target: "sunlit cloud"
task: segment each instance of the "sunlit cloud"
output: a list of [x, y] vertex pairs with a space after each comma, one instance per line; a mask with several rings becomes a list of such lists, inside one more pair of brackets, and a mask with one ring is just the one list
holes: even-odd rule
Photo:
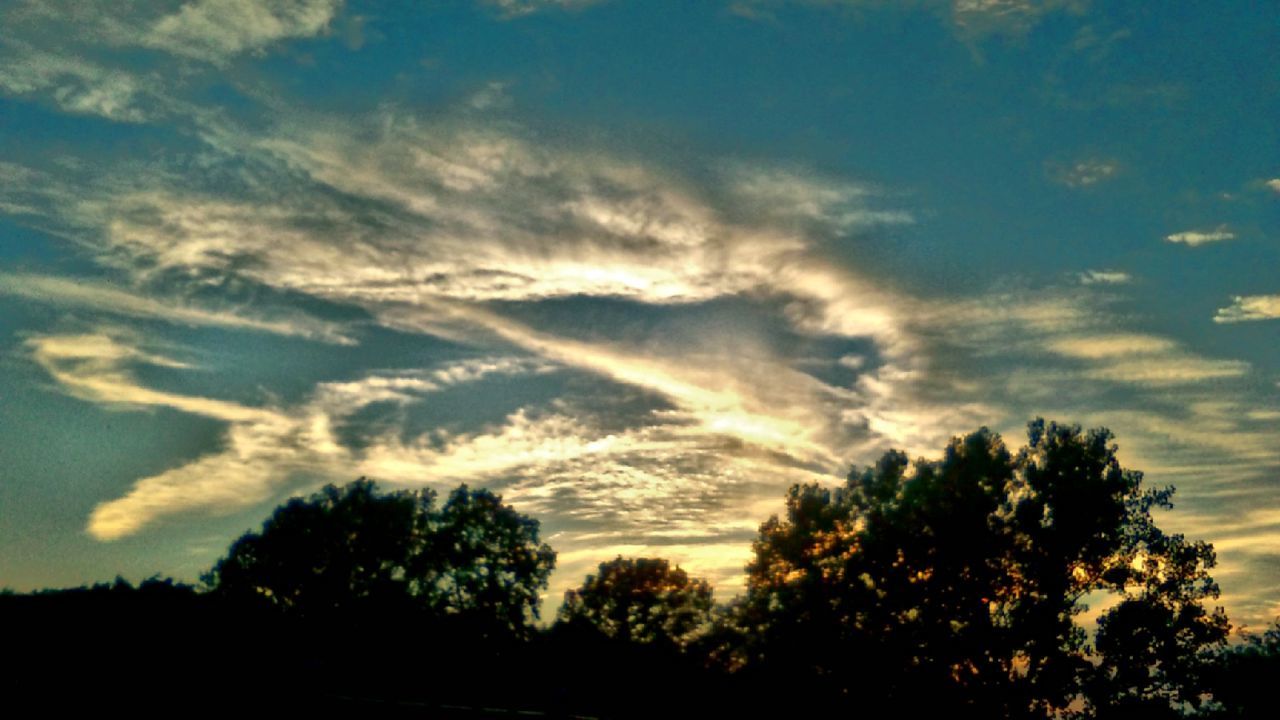
[[1193, 247], [1212, 243], [1232, 240], [1236, 237], [1235, 233], [1230, 231], [1224, 225], [1212, 230], [1191, 230], [1170, 234], [1165, 238], [1168, 243], [1183, 244]]
[[1108, 334], [1110, 335], [1071, 336], [1052, 341], [1047, 345], [1051, 351], [1070, 357], [1094, 359], [1163, 353], [1173, 349], [1176, 345], [1168, 339], [1147, 335], [1125, 334]]
[[[823, 400], [842, 393], [810, 376], [768, 359], [753, 360], [716, 355], [707, 358], [707, 363], [691, 362], [691, 356], [670, 359], [606, 344], [577, 341], [542, 332], [475, 308], [454, 308], [454, 316], [487, 329], [524, 350], [550, 360], [657, 393], [677, 407], [685, 420], [697, 422], [707, 434], [728, 436], [794, 457], [797, 462], [827, 466], [838, 465], [841, 459], [833, 453], [833, 419]], [[398, 327], [412, 327], [417, 313], [392, 310], [383, 318]], [[764, 387], [755, 381], [757, 377], [770, 376], [774, 382]], [[428, 312], [428, 323], [439, 321], [435, 310]]]
[[1246, 374], [1250, 367], [1247, 362], [1230, 360], [1210, 360], [1193, 357], [1155, 359], [1136, 359], [1097, 366], [1088, 370], [1085, 376], [1104, 380], [1154, 386], [1193, 383], [1205, 380], [1240, 377]]
[[[931, 456], [952, 436], [986, 424], [1016, 436], [1037, 413], [1115, 427], [1134, 466], [1211, 493], [1202, 478], [1213, 464], [1236, 480], [1277, 460], [1262, 440], [1266, 403], [1241, 390], [1252, 369], [1242, 361], [1202, 356], [1171, 338], [1135, 330], [1136, 322], [1108, 305], [1131, 278], [1117, 270], [1092, 270], [1054, 286], [962, 297], [913, 297], [860, 267], [856, 257], [829, 254], [838, 239], [858, 238], [914, 222], [895, 197], [869, 185], [799, 169], [707, 162], [704, 182], [636, 156], [539, 140], [513, 123], [486, 122], [483, 108], [467, 103], [461, 119], [446, 113], [427, 123], [387, 111], [362, 121], [299, 117], [253, 133], [227, 125], [205, 128], [210, 178], [233, 176], [270, 193], [236, 191], [197, 172], [97, 181], [66, 203], [0, 190], [0, 200], [66, 215], [84, 252], [124, 280], [120, 287], [41, 275], [0, 275], [0, 292], [82, 312], [343, 342], [345, 329], [295, 314], [175, 301], [233, 281], [359, 313], [365, 322], [411, 337], [433, 336], [495, 357], [401, 371], [375, 370], [321, 380], [303, 398], [256, 407], [162, 390], [140, 381], [130, 368], [151, 363], [179, 373], [200, 361], [108, 332], [31, 339], [28, 351], [66, 393], [116, 409], [169, 408], [226, 422], [218, 450], [144, 478], [94, 511], [87, 529], [100, 540], [126, 537], [188, 513], [226, 513], [249, 508], [323, 481], [344, 481], [363, 474], [397, 486], [473, 484], [494, 487], [556, 534], [565, 574], [620, 553], [669, 556], [723, 583], [738, 583], [754, 523], [779, 509], [782, 491], [792, 482], [840, 483], [851, 463], [868, 463], [889, 446]], [[420, 428], [406, 419], [450, 387], [546, 373], [604, 385], [609, 393], [512, 400], [484, 421]], [[638, 318], [743, 308], [792, 340], [835, 348], [824, 358], [803, 357], [782, 343], [703, 321], [692, 339], [665, 343], [662, 333], [579, 318], [573, 308], [592, 303], [625, 307]], [[29, 186], [51, 186], [16, 166], [0, 167]], [[617, 410], [610, 395], [640, 398], [642, 409]], [[1216, 393], [1232, 407], [1192, 406]], [[557, 588], [581, 581], [577, 572], [556, 577]]]
[[1232, 323], [1280, 318], [1280, 295], [1256, 295], [1254, 296], [1234, 296], [1231, 305], [1218, 310], [1213, 318], [1215, 323]]
[[[404, 332], [437, 334], [478, 346], [513, 346], [537, 359], [646, 391], [666, 405], [620, 432], [544, 409], [519, 409], [497, 427], [448, 435], [371, 435], [357, 452], [343, 447], [333, 431], [352, 410], [375, 401], [410, 402], [440, 378], [365, 378], [349, 393], [344, 383], [323, 383], [304, 406], [271, 410], [289, 422], [238, 420], [226, 431], [229, 450], [141, 481], [127, 495], [100, 508], [91, 524], [100, 538], [131, 533], [167, 514], [198, 509], [225, 512], [267, 496], [294, 474], [330, 477], [336, 467], [410, 485], [425, 477], [511, 485], [513, 496], [538, 506], [540, 497], [558, 499], [546, 508], [552, 518], [621, 518], [661, 529], [673, 494], [693, 483], [703, 495], [747, 482], [747, 472], [772, 481], [743, 494], [742, 502], [774, 501], [784, 479], [839, 478], [849, 458], [892, 443], [915, 448], [959, 430], [979, 413], [910, 399], [912, 341], [899, 318], [904, 300], [813, 254], [814, 232], [848, 233], [910, 218], [859, 210], [873, 193], [855, 186], [769, 171], [732, 170], [738, 192], [718, 206], [678, 179], [636, 161], [534, 145], [517, 134], [476, 125], [425, 127], [393, 120], [371, 136], [323, 127], [281, 138], [225, 137], [226, 149], [277, 159], [316, 184], [295, 186], [288, 201], [226, 197], [170, 185], [163, 190], [138, 187], [78, 204], [79, 218], [100, 218], [102, 233], [94, 242], [102, 262], [139, 280], [242, 276], [262, 285], [357, 307], [388, 327]], [[706, 348], [704, 356], [621, 340], [571, 338], [512, 319], [483, 303], [587, 296], [664, 306], [730, 298], [777, 307], [798, 332], [867, 339], [879, 349], [878, 360], [857, 370], [857, 381], [840, 387], [817, 379], [762, 346], [751, 354]], [[75, 289], [56, 279], [24, 277], [19, 291], [59, 302], [181, 322], [238, 322], [200, 310], [163, 308], [145, 298], [102, 287]], [[124, 377], [118, 394], [192, 410], [193, 399], [158, 396]], [[689, 527], [725, 516], [735, 504], [704, 507]], [[377, 211], [361, 214], [331, 200], [334, 190]], [[785, 190], [777, 207], [761, 207], [768, 191]], [[217, 492], [219, 479], [235, 476], [236, 492]], [[67, 388], [87, 380], [57, 377]]]
[[1068, 357], [1093, 361], [1084, 373], [1084, 377], [1143, 385], [1163, 385], [1198, 382], [1204, 380], [1241, 376], [1248, 372], [1249, 364], [1240, 361], [1211, 359], [1184, 352], [1171, 340], [1155, 336], [1131, 334], [1109, 334], [1105, 335], [1073, 335], [1049, 341], [1046, 346], [1050, 351]]
[[1280, 193], [1280, 178], [1276, 178], [1265, 181], [1265, 186], [1278, 193]]
[[26, 344], [34, 360], [73, 395], [96, 402], [127, 407], [162, 406], [231, 422], [259, 421], [273, 422], [282, 418], [274, 412], [213, 399], [189, 396], [153, 390], [138, 385], [127, 369], [129, 364], [140, 363], [169, 368], [185, 368], [189, 365], [121, 343], [106, 333], [95, 334], [38, 336], [29, 339]]
[[106, 333], [33, 337], [27, 344], [34, 360], [72, 396], [126, 410], [162, 407], [227, 422], [221, 449], [153, 476], [139, 479], [123, 497], [97, 505], [90, 517], [86, 531], [99, 540], [113, 540], [130, 535], [174, 514], [195, 511], [227, 513], [263, 502], [281, 490], [289, 479], [300, 474], [312, 480], [346, 481], [358, 469], [360, 452], [341, 441], [335, 427], [351, 414], [378, 402], [409, 403], [449, 386], [476, 381], [493, 374], [519, 374], [542, 371], [545, 366], [519, 359], [498, 358], [464, 361], [422, 372], [391, 376], [373, 375], [355, 381], [319, 384], [308, 400], [294, 407], [252, 407], [216, 399], [155, 390], [140, 383], [129, 370], [131, 365], [146, 364], [186, 370], [189, 365], [142, 350]]

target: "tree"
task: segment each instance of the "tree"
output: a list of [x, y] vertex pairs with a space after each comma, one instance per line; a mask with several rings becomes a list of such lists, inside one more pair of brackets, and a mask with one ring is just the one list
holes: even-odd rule
[[1261, 634], [1243, 633], [1241, 642], [1220, 650], [1207, 672], [1216, 710], [1213, 717], [1241, 720], [1270, 717], [1275, 714], [1275, 680], [1280, 677], [1280, 619]]
[[516, 512], [487, 490], [472, 490], [464, 484], [451, 493], [410, 566], [414, 591], [444, 613], [497, 632], [527, 634], [539, 614], [540, 595], [555, 564], [555, 553], [547, 544], [538, 542], [539, 522]]
[[710, 621], [713, 604], [711, 586], [704, 580], [692, 578], [679, 567], [672, 569], [667, 560], [652, 558], [625, 559], [620, 556], [613, 560], [601, 563], [597, 574], [588, 576], [580, 588], [567, 591], [557, 622], [569, 625], [579, 624], [593, 628], [606, 637], [624, 642], [683, 648]]
[[[748, 591], [734, 615], [742, 645], [723, 652], [732, 663], [756, 672], [789, 675], [827, 693], [826, 703], [878, 698], [898, 709], [946, 707], [950, 713], [979, 717], [1044, 717], [1084, 702], [1086, 711], [1103, 716], [1112, 708], [1137, 704], [1167, 709], [1200, 703], [1202, 651], [1222, 643], [1228, 626], [1221, 610], [1206, 611], [1202, 602], [1218, 595], [1208, 571], [1215, 563], [1211, 546], [1161, 532], [1150, 515], [1153, 508], [1171, 508], [1172, 489], [1143, 489], [1141, 473], [1120, 468], [1110, 432], [1035, 421], [1029, 425], [1029, 444], [1015, 456], [987, 428], [950, 442], [941, 460], [910, 463], [904, 453], [890, 451], [872, 468], [851, 472], [843, 488], [794, 485], [786, 497], [786, 515], [763, 523], [748, 570]], [[1096, 649], [1079, 618], [1088, 596], [1116, 595], [1120, 602], [1100, 618]], [[1139, 636], [1155, 643], [1154, 650], [1139, 652]]]
[[538, 614], [538, 594], [554, 565], [555, 553], [538, 539], [538, 523], [514, 511], [489, 491], [458, 487], [439, 511], [434, 508], [435, 493], [428, 489], [381, 493], [373, 482], [363, 478], [340, 488], [330, 485], [306, 499], [295, 498], [275, 510], [259, 532], [242, 535], [203, 579], [213, 594], [226, 600], [272, 608], [295, 618], [321, 620], [360, 613], [416, 614], [426, 618], [461, 617], [507, 633], [526, 634]]

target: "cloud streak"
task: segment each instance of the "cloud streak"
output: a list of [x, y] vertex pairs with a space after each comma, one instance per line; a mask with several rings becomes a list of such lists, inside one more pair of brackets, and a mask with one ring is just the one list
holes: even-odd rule
[[1121, 285], [1130, 283], [1133, 279], [1131, 275], [1125, 272], [1116, 270], [1091, 270], [1081, 273], [1078, 277], [1081, 283], [1085, 285]]
[[1167, 235], [1165, 240], [1170, 243], [1187, 245], [1191, 247], [1232, 240], [1236, 237], [1235, 233], [1230, 231], [1224, 225], [1212, 230], [1190, 230]]
[[283, 320], [270, 320], [234, 313], [214, 311], [190, 306], [173, 298], [159, 299], [122, 290], [106, 284], [85, 280], [43, 275], [0, 273], [0, 294], [8, 295], [68, 308], [195, 326], [221, 327], [305, 338], [346, 345], [355, 344], [354, 340], [329, 323], [300, 317]]
[[494, 7], [506, 18], [515, 18], [550, 10], [575, 10], [584, 8], [605, 1], [603, 0], [479, 0], [484, 4]]
[[95, 115], [119, 122], [139, 123], [150, 119], [151, 113], [143, 107], [142, 98], [149, 94], [145, 87], [145, 81], [128, 72], [102, 66], [78, 57], [45, 51], [20, 44], [11, 44], [7, 55], [0, 55], [0, 91], [17, 96], [45, 95], [63, 111], [75, 114]]
[[136, 44], [166, 51], [172, 54], [222, 64], [233, 56], [261, 49], [282, 40], [311, 37], [324, 34], [343, 4], [343, 0], [196, 0], [182, 5], [176, 12], [159, 17], [133, 40]]
[[1232, 304], [1217, 311], [1214, 317], [1214, 323], [1233, 323], [1263, 320], [1280, 318], [1280, 295], [1255, 295], [1253, 296], [1235, 296], [1232, 300]]
[[104, 331], [90, 334], [37, 336], [26, 342], [33, 359], [72, 396], [126, 410], [162, 407], [227, 422], [220, 450], [152, 476], [141, 478], [120, 498], [99, 504], [88, 517], [87, 532], [96, 539], [108, 541], [132, 535], [172, 515], [196, 511], [226, 513], [261, 503], [280, 491], [292, 477], [302, 474], [313, 480], [345, 481], [359, 464], [360, 455], [379, 456], [383, 451], [358, 449], [342, 442], [336, 428], [353, 414], [378, 402], [408, 403], [451, 386], [477, 381], [489, 375], [539, 371], [543, 366], [516, 359], [483, 359], [452, 364], [421, 373], [394, 376], [372, 375], [355, 381], [319, 384], [307, 400], [294, 407], [252, 407], [216, 399], [155, 390], [140, 383], [129, 370], [130, 366], [146, 364], [181, 370], [190, 366], [143, 350]]

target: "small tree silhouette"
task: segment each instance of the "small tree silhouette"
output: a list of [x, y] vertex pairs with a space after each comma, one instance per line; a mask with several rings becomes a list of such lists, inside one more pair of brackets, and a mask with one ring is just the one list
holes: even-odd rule
[[203, 578], [211, 593], [225, 600], [243, 605], [271, 608], [292, 617], [312, 620], [371, 613], [414, 614], [428, 618], [453, 617], [492, 631], [525, 637], [538, 617], [538, 598], [555, 563], [555, 553], [538, 539], [538, 522], [519, 514], [487, 490], [456, 489], [441, 509], [434, 508], [435, 493], [428, 489], [381, 493], [373, 482], [363, 478], [340, 488], [330, 485], [306, 499], [296, 498], [277, 508], [259, 532], [245, 533]]
[[681, 568], [672, 569], [667, 560], [652, 558], [625, 559], [620, 556], [614, 560], [601, 563], [597, 574], [589, 575], [580, 588], [567, 591], [557, 621], [569, 625], [583, 625], [593, 628], [608, 638], [630, 643], [651, 644], [681, 648], [710, 621], [713, 604], [711, 587], [706, 581], [690, 577]]

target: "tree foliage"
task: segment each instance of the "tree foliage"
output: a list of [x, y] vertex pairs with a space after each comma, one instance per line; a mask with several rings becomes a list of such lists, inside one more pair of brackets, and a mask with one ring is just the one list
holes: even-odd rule
[[567, 591], [558, 618], [558, 622], [570, 625], [579, 624], [591, 627], [608, 638], [630, 643], [651, 644], [682, 648], [710, 622], [713, 605], [711, 586], [704, 580], [689, 577], [680, 567], [672, 569], [666, 559], [646, 558], [619, 558], [601, 563], [596, 574], [587, 576], [581, 588]]
[[1209, 682], [1214, 702], [1214, 717], [1235, 720], [1270, 717], [1275, 714], [1275, 682], [1280, 676], [1280, 619], [1262, 633], [1244, 633], [1241, 642], [1223, 649], [1218, 653], [1208, 671]]
[[538, 614], [539, 591], [544, 588], [555, 561], [555, 553], [538, 539], [538, 522], [515, 511], [487, 490], [455, 489], [441, 508], [435, 508], [435, 493], [428, 489], [382, 493], [371, 480], [361, 479], [340, 488], [330, 485], [308, 498], [295, 498], [275, 510], [259, 532], [248, 532], [236, 541], [203, 580], [213, 593], [224, 599], [269, 607], [298, 618], [321, 619], [359, 611], [410, 613], [433, 618], [455, 617], [501, 632], [527, 633]]
[[[1211, 546], [1160, 531], [1150, 511], [1171, 506], [1172, 489], [1143, 489], [1141, 473], [1120, 467], [1110, 432], [1036, 421], [1029, 425], [1029, 444], [1015, 455], [986, 428], [950, 443], [940, 460], [909, 462], [905, 453], [889, 452], [872, 468], [852, 472], [842, 488], [796, 485], [787, 494], [785, 515], [762, 524], [748, 571], [748, 592], [735, 613], [741, 646], [724, 652], [734, 664], [817, 683], [835, 698], [874, 694], [897, 707], [945, 706], [975, 717], [1043, 717], [1074, 706], [1103, 716], [1116, 707], [1168, 708], [1200, 702], [1202, 651], [1221, 643], [1228, 628], [1222, 610], [1206, 611], [1202, 602], [1218, 595], [1208, 571], [1215, 563]], [[1100, 617], [1095, 647], [1081, 619], [1087, 601], [1109, 595], [1119, 602]]]

